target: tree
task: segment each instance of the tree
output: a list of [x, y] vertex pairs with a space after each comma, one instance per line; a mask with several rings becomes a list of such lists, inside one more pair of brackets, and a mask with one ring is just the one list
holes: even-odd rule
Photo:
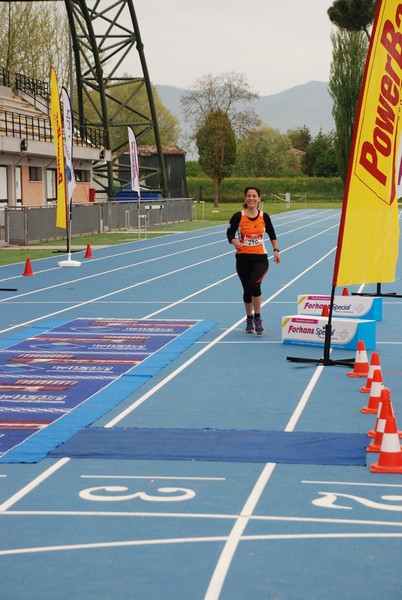
[[293, 148], [289, 137], [270, 127], [260, 122], [260, 124], [248, 132], [237, 142], [237, 153], [236, 162], [233, 170], [235, 175], [242, 177], [279, 177], [284, 176], [297, 170], [300, 166], [299, 160]]
[[213, 179], [214, 183], [214, 206], [218, 208], [221, 191], [221, 183], [224, 178], [230, 176], [232, 171], [232, 167], [236, 157], [236, 140], [228, 115], [223, 111], [219, 109], [215, 110], [211, 110], [207, 115], [203, 124], [196, 133], [196, 142], [199, 154], [199, 164], [207, 176]]
[[69, 80], [69, 29], [66, 11], [63, 4], [55, 2], [0, 2], [0, 20], [2, 24], [0, 31], [0, 64], [12, 73], [18, 72], [42, 81], [48, 81], [51, 65], [56, 69], [60, 85], [67, 85]]
[[288, 130], [287, 135], [291, 142], [293, 147], [299, 150], [303, 150], [305, 151], [312, 141], [312, 137], [311, 133], [308, 128], [304, 124], [304, 126], [297, 128]]
[[338, 162], [340, 176], [345, 183], [346, 179], [350, 152], [352, 142], [354, 125], [368, 48], [367, 38], [363, 32], [341, 30], [331, 35], [333, 50], [329, 82], [329, 92], [333, 100], [332, 114], [334, 118], [336, 131], [334, 146]]
[[332, 6], [328, 10], [328, 15], [330, 19], [337, 27], [350, 31], [364, 31], [368, 39], [370, 38], [369, 27], [372, 23], [374, 19], [377, 4], [377, 0], [335, 0]]
[[[258, 123], [258, 118], [254, 110], [249, 104], [259, 96], [250, 89], [247, 79], [244, 74], [229, 72], [216, 76], [209, 74], [198, 79], [191, 89], [185, 91], [180, 99], [185, 120], [192, 124], [192, 130], [191, 139], [196, 141], [197, 148], [204, 133], [209, 128], [214, 131], [215, 141], [210, 143], [203, 137], [203, 145], [212, 146], [219, 138], [224, 139], [227, 133], [223, 131], [220, 137], [216, 129], [220, 122], [225, 129], [229, 123], [233, 137], [234, 146], [239, 137]], [[218, 205], [220, 197], [220, 191], [219, 176], [215, 175], [221, 171], [223, 165], [221, 153], [213, 151], [209, 154], [208, 163], [209, 173], [216, 173], [212, 176], [216, 185], [214, 203]], [[234, 162], [235, 151], [231, 150], [224, 159], [229, 161], [229, 153], [233, 159], [230, 165]], [[210, 165], [210, 159], [214, 156], [217, 162], [215, 166]], [[207, 158], [203, 156], [204, 162]]]
[[258, 98], [258, 95], [251, 90], [244, 74], [230, 72], [216, 76], [209, 74], [198, 79], [191, 89], [185, 91], [181, 98], [181, 103], [185, 120], [192, 124], [194, 138], [196, 133], [203, 124], [210, 113], [219, 110], [226, 114], [237, 138], [252, 127], [258, 122], [258, 118], [253, 108], [249, 106], [250, 102]]
[[320, 177], [334, 177], [339, 175], [337, 160], [334, 148], [334, 134], [324, 134], [320, 131], [306, 151], [303, 162], [303, 170], [306, 175]]

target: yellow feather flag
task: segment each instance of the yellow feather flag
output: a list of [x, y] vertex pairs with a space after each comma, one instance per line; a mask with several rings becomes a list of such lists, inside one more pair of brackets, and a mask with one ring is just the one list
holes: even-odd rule
[[398, 253], [399, 232], [397, 190], [402, 172], [400, 150], [400, 115], [402, 84], [402, 3], [396, 0], [379, 0], [372, 32], [359, 101], [344, 197], [334, 272], [333, 286], [366, 283], [394, 282]]
[[52, 130], [55, 144], [57, 171], [57, 195], [56, 218], [56, 226], [66, 229], [67, 227], [66, 183], [65, 178], [65, 167], [63, 141], [63, 133], [59, 93], [58, 88], [57, 76], [54, 68], [52, 66], [51, 73], [51, 91], [50, 114]]

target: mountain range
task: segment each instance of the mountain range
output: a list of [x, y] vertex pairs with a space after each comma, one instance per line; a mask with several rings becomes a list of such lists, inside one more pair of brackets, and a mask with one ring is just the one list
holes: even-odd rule
[[[331, 113], [332, 109], [332, 101], [328, 89], [328, 82], [312, 81], [307, 83], [290, 88], [282, 92], [266, 96], [261, 96], [251, 104], [259, 118], [267, 125], [284, 133], [288, 130], [306, 126], [314, 138], [321, 131], [327, 134], [335, 128], [334, 121]], [[170, 85], [155, 85], [162, 102], [178, 119], [183, 133], [189, 132], [189, 124], [185, 122], [181, 109], [180, 99], [185, 90]]]

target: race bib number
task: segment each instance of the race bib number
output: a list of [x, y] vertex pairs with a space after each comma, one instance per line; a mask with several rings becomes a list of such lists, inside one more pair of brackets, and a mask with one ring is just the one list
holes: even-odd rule
[[244, 237], [243, 244], [247, 246], [255, 246], [259, 245], [263, 243], [263, 234], [246, 234]]

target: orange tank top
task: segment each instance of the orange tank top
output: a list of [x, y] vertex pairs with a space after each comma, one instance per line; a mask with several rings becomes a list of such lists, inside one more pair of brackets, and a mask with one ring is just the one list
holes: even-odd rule
[[237, 234], [239, 240], [242, 244], [242, 249], [237, 251], [237, 254], [267, 254], [264, 242], [265, 224], [263, 215], [263, 211], [258, 211], [258, 215], [257, 218], [252, 220], [247, 217], [244, 210], [242, 210]]

